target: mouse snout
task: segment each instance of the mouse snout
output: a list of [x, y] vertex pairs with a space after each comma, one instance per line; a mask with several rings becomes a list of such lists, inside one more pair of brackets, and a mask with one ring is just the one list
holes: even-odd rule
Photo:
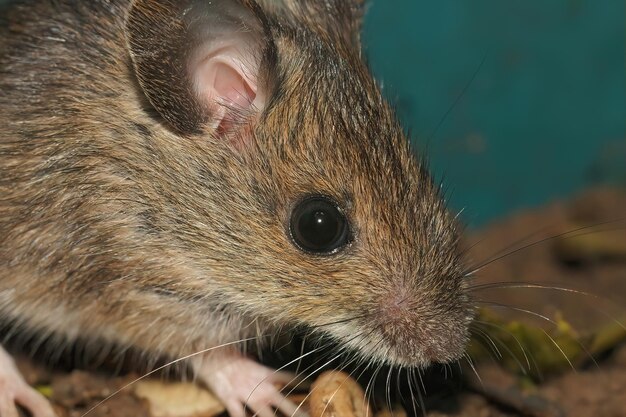
[[[451, 294], [436, 294], [435, 292], [402, 290], [396, 287], [390, 292], [388, 296], [381, 299], [375, 319], [375, 324], [386, 340], [394, 361], [399, 364], [411, 366], [421, 366], [436, 362], [443, 363], [452, 361], [461, 357], [464, 351], [468, 336], [468, 325], [472, 315], [462, 306], [466, 304], [463, 295]], [[451, 298], [456, 298], [453, 303]], [[450, 306], [459, 306], [455, 308]]]

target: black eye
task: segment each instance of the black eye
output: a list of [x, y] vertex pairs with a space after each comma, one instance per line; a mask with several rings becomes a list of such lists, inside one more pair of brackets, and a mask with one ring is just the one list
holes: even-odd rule
[[348, 243], [349, 237], [348, 223], [346, 218], [340, 210], [335, 202], [326, 197], [320, 196], [314, 196], [302, 200], [294, 209], [291, 216], [290, 225], [290, 232], [293, 240], [298, 247], [305, 251], [317, 254], [329, 254], [334, 252], [343, 246]]

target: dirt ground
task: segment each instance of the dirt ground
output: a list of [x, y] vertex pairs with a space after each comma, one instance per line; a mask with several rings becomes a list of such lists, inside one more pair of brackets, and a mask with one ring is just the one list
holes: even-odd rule
[[[467, 244], [470, 262], [479, 267], [487, 261], [498, 258], [475, 273], [472, 279], [472, 295], [504, 323], [521, 322], [550, 331], [555, 327], [566, 328], [569, 335], [575, 334], [584, 354], [571, 362], [575, 368], [555, 366], [547, 371], [524, 376], [521, 369], [505, 365], [493, 348], [493, 358], [476, 358], [475, 372], [466, 365], [450, 394], [427, 402], [428, 417], [460, 416], [475, 417], [518, 416], [555, 417], [626, 417], [626, 331], [622, 324], [626, 322], [626, 190], [597, 189], [589, 191], [571, 200], [521, 212], [478, 231], [468, 233]], [[112, 377], [106, 370], [101, 373], [47, 369], [22, 358], [18, 361], [29, 382], [50, 398], [60, 416], [80, 417], [95, 406], [88, 416], [211, 417], [221, 414], [223, 409], [212, 397], [190, 385], [165, 385], [159, 381], [138, 383], [100, 403], [135, 378], [135, 374]], [[342, 408], [335, 396], [328, 406], [312, 410], [312, 414], [337, 417], [359, 417], [370, 412], [355, 405], [361, 402], [346, 394], [346, 407]], [[330, 398], [319, 395], [307, 402], [306, 407], [315, 407], [315, 400], [328, 405]], [[397, 410], [378, 415], [402, 416], [405, 412]], [[297, 394], [296, 401], [305, 398], [306, 391]], [[358, 385], [350, 395], [359, 396]]]

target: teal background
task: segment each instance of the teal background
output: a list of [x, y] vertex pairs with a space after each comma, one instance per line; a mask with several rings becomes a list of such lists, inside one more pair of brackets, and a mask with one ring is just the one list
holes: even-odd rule
[[383, 85], [385, 94], [397, 107], [400, 118], [410, 131], [419, 151], [427, 153], [433, 170], [451, 192], [450, 205], [456, 209], [464, 208], [465, 220], [475, 226], [520, 208], [537, 205], [556, 198], [565, 197], [583, 188], [600, 184], [626, 184], [626, 135], [625, 2], [621, 0], [429, 0], [369, 0], [363, 38], [372, 69]]

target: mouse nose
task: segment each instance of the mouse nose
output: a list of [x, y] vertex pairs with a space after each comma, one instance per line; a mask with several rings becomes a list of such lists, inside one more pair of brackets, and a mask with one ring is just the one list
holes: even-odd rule
[[468, 326], [472, 316], [461, 308], [439, 305], [431, 299], [396, 290], [380, 303], [376, 317], [377, 324], [389, 346], [400, 361], [407, 365], [426, 365], [433, 362], [445, 363], [459, 359], [463, 354], [468, 337]]

